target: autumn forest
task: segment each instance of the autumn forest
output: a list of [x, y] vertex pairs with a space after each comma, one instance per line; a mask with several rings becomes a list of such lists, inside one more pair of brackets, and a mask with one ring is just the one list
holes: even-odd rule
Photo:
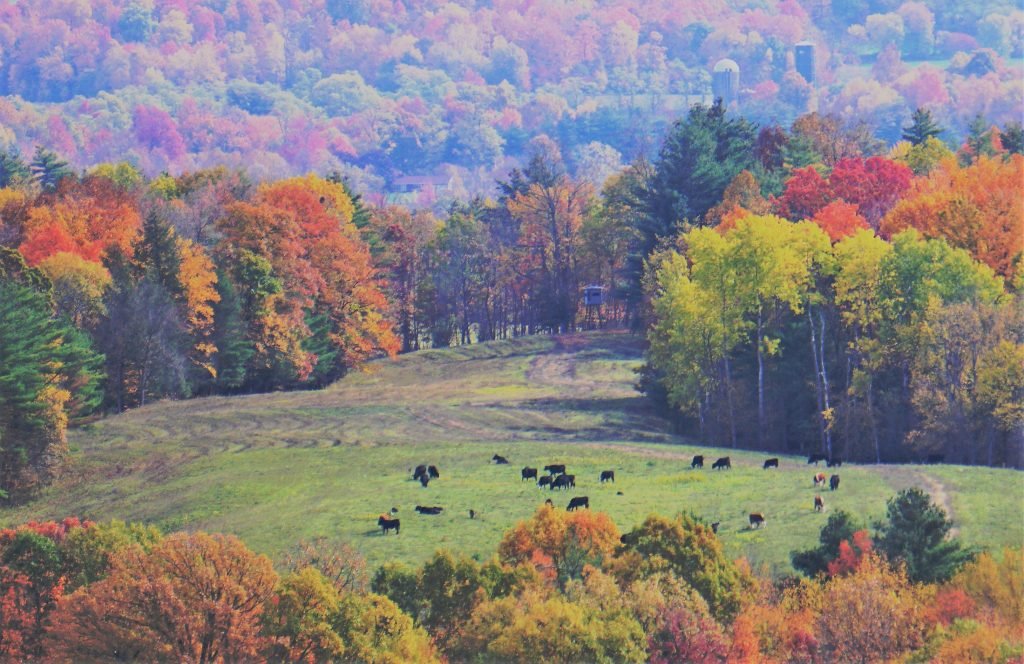
[[[370, 0], [14, 0], [0, 8], [0, 510], [22, 509], [83, 471], [69, 433], [171, 401], [321, 390], [410, 353], [611, 332], [636, 339], [635, 391], [676, 443], [792, 460], [818, 455], [829, 467], [938, 464], [1007, 474], [1017, 496], [1024, 459], [1024, 13], [1012, 3], [752, 1], [706, 2], [449, 2]], [[884, 515], [821, 507], [820, 540], [793, 543], [790, 568], [758, 568], [724, 544], [718, 521], [680, 505], [651, 504], [642, 523], [617, 523], [603, 511], [542, 505], [527, 519], [507, 522], [489, 560], [465, 555], [450, 541], [417, 567], [396, 562], [369, 570], [359, 545], [325, 533], [272, 560], [233, 535], [172, 528], [95, 513], [11, 523], [0, 531], [0, 659], [55, 661], [650, 661], [655, 662], [1016, 661], [1024, 655], [1024, 553], [959, 538], [965, 505], [916, 470], [892, 486]], [[745, 535], [762, 537], [763, 513], [750, 513]], [[374, 537], [389, 537], [393, 515], [382, 514]]]

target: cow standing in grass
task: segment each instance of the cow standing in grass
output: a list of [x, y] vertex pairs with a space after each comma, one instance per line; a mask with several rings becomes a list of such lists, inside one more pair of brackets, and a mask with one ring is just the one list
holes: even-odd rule
[[581, 497], [575, 497], [571, 499], [567, 507], [567, 511], [575, 511], [581, 507], [589, 509], [589, 499], [586, 495]]
[[554, 479], [551, 484], [551, 489], [566, 489], [575, 487], [575, 475], [569, 475], [563, 474]]
[[394, 530], [396, 535], [400, 534], [400, 519], [390, 519], [385, 515], [381, 515], [378, 519], [377, 524], [382, 528], [382, 535], [386, 535], [389, 530]]

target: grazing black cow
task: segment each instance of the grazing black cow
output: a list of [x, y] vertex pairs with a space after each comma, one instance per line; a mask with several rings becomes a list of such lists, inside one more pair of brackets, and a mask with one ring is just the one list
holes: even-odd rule
[[826, 477], [825, 473], [818, 473], [813, 476], [814, 486], [816, 487], [825, 485]]
[[506, 465], [510, 462], [504, 457], [497, 454], [492, 455], [492, 460], [498, 465]]
[[730, 457], [726, 456], [718, 459], [712, 466], [712, 470], [719, 469], [731, 469], [731, 462]]
[[551, 484], [551, 489], [566, 489], [575, 487], [575, 475], [562, 474], [555, 478], [554, 479]]
[[616, 494], [618, 496], [622, 496], [625, 494], [621, 491], [617, 491]]
[[537, 485], [542, 488], [546, 486], [550, 486], [554, 478], [549, 475], [547, 476], [543, 476], [538, 479]]
[[823, 454], [811, 454], [808, 458], [807, 463], [816, 465], [820, 462], [829, 460], [827, 456]]
[[425, 474], [424, 474], [419, 477], [419, 479], [422, 486], [422, 487], [426, 488], [428, 485], [430, 480], [429, 475]]
[[551, 475], [555, 475], [564, 474], [566, 469], [565, 464], [552, 464], [546, 465], [543, 469]]
[[830, 477], [829, 483], [830, 491], [834, 491], [838, 488], [840, 483], [840, 479], [839, 475], [835, 474]]
[[763, 513], [749, 513], [749, 522], [751, 530], [756, 527], [759, 528], [767, 523]]
[[476, 514], [475, 510], [471, 509], [469, 509], [469, 518], [471, 519], [475, 519]]
[[828, 468], [835, 467], [841, 467], [843, 462], [841, 458], [835, 457], [837, 458], [831, 458], [827, 460], [826, 464]]
[[816, 495], [814, 499], [814, 510], [818, 512], [824, 511], [824, 503], [823, 499], [820, 495]]
[[603, 483], [607, 481], [615, 482], [615, 474], [613, 470], [606, 470], [600, 472], [600, 482]]
[[763, 469], [775, 468], [779, 468], [779, 458], [771, 458], [764, 461], [763, 465]]
[[430, 465], [427, 470], [430, 478], [435, 479], [439, 478], [439, 472], [436, 466]]
[[926, 462], [928, 464], [941, 464], [945, 462], [945, 455], [940, 453], [934, 454], [928, 454]]
[[589, 499], [586, 495], [581, 497], [575, 497], [571, 499], [567, 507], [567, 511], [574, 511], [581, 507], [589, 509]]
[[525, 467], [521, 471], [521, 481], [524, 481], [528, 479], [532, 479], [536, 480], [538, 476], [538, 472], [537, 468]]
[[427, 469], [426, 465], [423, 464], [416, 466], [413, 475], [413, 480], [419, 480], [423, 476], [427, 474]]
[[691, 464], [691, 469], [701, 468], [702, 470], [704, 463], [704, 455], [697, 455], [693, 457]]
[[382, 534], [386, 535], [389, 530], [394, 530], [397, 536], [400, 534], [400, 519], [388, 519], [385, 515], [381, 515], [378, 520], [377, 524], [382, 528]]
[[720, 522], [714, 522], [710, 525], [713, 531], [713, 533], [717, 534], [720, 524]]
[[433, 506], [429, 507], [416, 505], [415, 511], [421, 514], [428, 515], [439, 515], [443, 510], [443, 508], [439, 506]]

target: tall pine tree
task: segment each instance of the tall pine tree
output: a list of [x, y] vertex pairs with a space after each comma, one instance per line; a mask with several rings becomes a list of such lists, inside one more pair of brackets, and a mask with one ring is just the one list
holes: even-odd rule
[[218, 271], [217, 291], [220, 296], [220, 301], [214, 304], [214, 326], [213, 343], [218, 349], [213, 361], [216, 374], [214, 381], [218, 392], [235, 392], [244, 385], [247, 373], [247, 364], [255, 351], [246, 336], [246, 325], [244, 320], [242, 303], [234, 284], [224, 271]]
[[740, 117], [730, 118], [720, 100], [710, 107], [699, 105], [692, 108], [685, 120], [677, 121], [664, 141], [650, 181], [638, 188], [637, 195], [644, 209], [638, 224], [639, 240], [628, 261], [627, 268], [630, 277], [632, 300], [639, 296], [644, 263], [660, 239], [673, 238], [682, 230], [685, 223], [702, 224], [704, 215], [722, 199], [726, 187], [740, 172], [754, 167], [757, 126]]
[[0, 495], [10, 499], [18, 499], [51, 477], [66, 452], [65, 428], [69, 417], [86, 412], [97, 406], [101, 359], [90, 347], [86, 337], [64, 321], [54, 316], [48, 281], [38, 270], [27, 267], [16, 252], [0, 247]]
[[31, 172], [27, 164], [23, 160], [17, 150], [13, 149], [0, 153], [0, 188], [11, 187], [26, 181], [30, 178]]
[[915, 146], [922, 144], [930, 137], [937, 136], [944, 131], [935, 121], [929, 110], [922, 108], [917, 108], [912, 115], [912, 125], [903, 129], [902, 139], [908, 141]]
[[30, 168], [33, 178], [43, 191], [55, 191], [62, 179], [72, 176], [73, 172], [68, 163], [60, 158], [56, 153], [38, 145]]

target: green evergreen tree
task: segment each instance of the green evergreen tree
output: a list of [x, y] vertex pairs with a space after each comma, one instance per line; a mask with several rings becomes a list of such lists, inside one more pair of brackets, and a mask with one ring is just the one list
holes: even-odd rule
[[30, 168], [33, 178], [43, 191], [54, 191], [62, 179], [75, 175], [67, 162], [63, 160], [54, 152], [46, 149], [41, 146], [37, 146]]
[[628, 261], [627, 267], [631, 285], [631, 299], [638, 299], [644, 263], [660, 239], [675, 237], [687, 222], [700, 223], [704, 215], [722, 199], [725, 188], [741, 171], [754, 168], [757, 127], [742, 118], [729, 118], [720, 100], [710, 107], [698, 105], [690, 110], [687, 118], [674, 124], [663, 144], [651, 178], [637, 189], [637, 196], [641, 203], [643, 214], [638, 217], [639, 240]]
[[1024, 128], [1020, 121], [1010, 121], [1004, 127], [1001, 138], [1003, 147], [1009, 154], [1024, 154]]
[[929, 110], [922, 108], [917, 108], [912, 115], [912, 124], [908, 127], [904, 128], [902, 134], [902, 139], [908, 141], [915, 146], [922, 144], [930, 137], [936, 137], [945, 131], [935, 121]]
[[0, 188], [15, 186], [30, 179], [31, 175], [31, 171], [17, 150], [12, 148], [9, 151], [0, 153]]
[[218, 391], [227, 392], [236, 390], [244, 385], [247, 373], [247, 365], [255, 350], [246, 337], [246, 330], [241, 299], [233, 282], [224, 272], [218, 271], [217, 290], [221, 300], [214, 304], [214, 324], [213, 343], [218, 348], [214, 360], [216, 375], [215, 384]]
[[323, 387], [340, 377], [344, 373], [344, 368], [339, 361], [338, 345], [331, 340], [332, 326], [331, 319], [327, 313], [308, 310], [304, 319], [311, 334], [301, 342], [303, 349], [317, 356], [316, 364], [308, 379], [309, 383], [315, 387]]
[[992, 141], [992, 133], [988, 122], [982, 114], [978, 113], [968, 126], [968, 135], [965, 142], [967, 150], [961, 152], [962, 160], [967, 163], [972, 163], [982, 156], [994, 156], [995, 150]]
[[159, 217], [156, 212], [149, 212], [143, 224], [143, 235], [141, 241], [136, 248], [136, 258], [146, 275], [155, 282], [161, 284], [167, 292], [176, 297], [183, 293], [179, 275], [180, 267], [180, 253], [173, 228]]
[[879, 531], [876, 541], [877, 548], [893, 562], [900, 561], [905, 562], [909, 579], [915, 582], [938, 583], [948, 580], [972, 557], [972, 553], [963, 549], [959, 541], [948, 536], [953, 525], [942, 508], [932, 502], [928, 494], [918, 488], [910, 488], [901, 492], [887, 502], [887, 522], [877, 524]]
[[[65, 446], [63, 416], [87, 411], [96, 406], [101, 358], [92, 351], [85, 336], [63, 321], [54, 317], [48, 290], [37, 288], [46, 278], [34, 278], [33, 268], [19, 274], [0, 266], [0, 495], [15, 498], [40, 482], [47, 480], [60, 461]], [[71, 402], [55, 404], [46, 399], [47, 391], [54, 387], [71, 392]]]
[[803, 168], [810, 165], [822, 163], [823, 157], [815, 148], [813, 141], [810, 137], [802, 134], [793, 134], [789, 139], [784, 146], [782, 150], [784, 163], [791, 169]]

